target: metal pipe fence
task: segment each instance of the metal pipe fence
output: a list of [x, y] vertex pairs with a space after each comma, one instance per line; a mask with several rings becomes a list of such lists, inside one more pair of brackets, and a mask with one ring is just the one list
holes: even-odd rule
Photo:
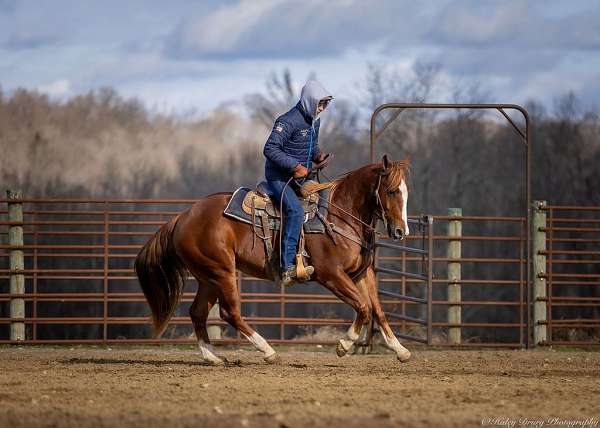
[[[186, 280], [182, 302], [161, 340], [151, 339], [149, 311], [133, 270], [134, 258], [143, 245], [163, 223], [192, 204], [193, 200], [140, 200], [22, 199], [23, 221], [10, 220], [6, 209], [0, 211], [0, 343], [196, 343], [187, 311], [195, 295], [196, 285], [192, 278]], [[403, 319], [390, 319], [393, 328], [405, 336], [423, 336], [424, 329], [431, 329], [431, 343], [442, 346], [453, 345], [448, 339], [448, 329], [461, 329], [461, 346], [525, 346], [528, 336], [526, 254], [526, 220], [523, 216], [434, 216], [433, 229], [426, 241], [433, 275], [430, 292], [426, 294], [420, 278], [390, 274], [378, 277], [385, 312], [405, 314]], [[242, 312], [247, 321], [273, 343], [320, 344], [334, 343], [353, 320], [352, 310], [319, 285], [310, 283], [284, 290], [271, 282], [240, 274], [237, 279], [242, 299]], [[560, 336], [562, 329], [586, 329], [593, 332], [598, 324], [598, 270], [593, 270], [584, 262], [598, 253], [591, 247], [598, 242], [581, 236], [599, 222], [588, 216], [576, 227], [576, 216], [553, 215], [548, 230], [552, 232], [548, 278], [555, 291], [564, 286], [590, 287], [590, 296], [566, 296], [557, 292], [548, 294], [550, 344], [569, 343], [569, 336]], [[423, 273], [423, 256], [386, 248], [386, 239], [381, 239], [377, 257], [378, 268], [393, 271]], [[588, 307], [596, 311], [585, 320], [575, 317], [560, 319], [562, 309]], [[216, 343], [237, 343], [240, 337], [219, 319], [211, 319], [208, 324], [222, 326], [224, 338]], [[10, 227], [23, 227], [23, 243], [16, 245], [9, 243]], [[25, 327], [25, 340], [11, 339], [10, 326], [22, 322]], [[448, 257], [447, 248], [450, 241], [462, 242], [461, 258]], [[24, 266], [16, 268], [9, 263], [12, 251], [23, 251]], [[461, 301], [448, 298], [448, 284], [461, 284]], [[23, 275], [25, 292], [11, 290], [11, 276]], [[24, 316], [11, 316], [11, 302], [24, 300]], [[448, 278], [449, 263], [461, 263], [461, 279]], [[448, 224], [453, 221], [461, 221], [462, 236], [448, 235]], [[422, 242], [422, 236], [410, 235], [404, 245], [415, 248]], [[448, 314], [450, 307], [460, 307], [460, 322], [452, 321]], [[593, 335], [579, 343], [594, 343]], [[431, 318], [430, 326], [416, 321]], [[430, 299], [429, 305], [422, 305], [423, 299]], [[398, 294], [416, 299], [397, 298]], [[579, 258], [569, 257], [574, 250]], [[2, 208], [9, 200], [0, 200]]]
[[544, 205], [542, 209], [546, 212], [546, 226], [539, 227], [539, 231], [545, 233], [546, 249], [538, 252], [546, 258], [547, 271], [537, 275], [546, 281], [546, 296], [540, 300], [546, 304], [546, 319], [539, 322], [547, 328], [546, 340], [541, 344], [599, 345], [600, 332], [600, 256], [600, 207], [591, 207]]
[[[527, 326], [526, 309], [526, 251], [525, 218], [501, 216], [446, 216], [434, 216], [433, 227], [431, 259], [433, 273], [431, 298], [432, 316], [431, 328], [433, 337], [430, 343], [443, 346], [475, 346], [480, 345], [522, 347], [526, 345]], [[397, 284], [396, 289], [405, 290], [416, 284], [419, 280], [403, 277], [380, 279], [380, 288], [386, 289], [388, 283]], [[423, 261], [422, 257], [403, 254], [395, 258], [380, 252], [379, 260], [394, 260], [403, 266], [413, 264], [413, 269]], [[463, 245], [461, 258], [448, 257], [447, 250], [450, 243], [458, 240]], [[462, 266], [461, 278], [449, 278], [449, 265], [457, 263]], [[461, 222], [463, 234], [459, 236], [449, 233], [450, 223]], [[459, 344], [449, 339], [449, 329], [458, 329], [463, 337]], [[450, 288], [457, 285], [461, 286], [461, 297], [458, 301], [450, 296]], [[413, 323], [401, 322], [401, 332], [414, 331], [416, 327]], [[417, 309], [417, 303], [408, 301], [403, 303], [409, 314]], [[453, 320], [451, 308], [459, 308], [459, 321]]]

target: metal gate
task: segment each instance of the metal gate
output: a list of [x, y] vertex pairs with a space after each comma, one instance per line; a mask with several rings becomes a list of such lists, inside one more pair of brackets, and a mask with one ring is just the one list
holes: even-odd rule
[[[432, 288], [433, 278], [432, 259], [433, 237], [433, 217], [425, 215], [415, 219], [411, 217], [408, 221], [419, 233], [407, 236], [407, 242], [403, 245], [392, 243], [387, 239], [377, 240], [376, 245], [376, 264], [375, 268], [378, 290], [384, 311], [396, 335], [401, 338], [431, 345], [432, 315]], [[374, 321], [372, 322], [367, 341], [368, 346], [372, 345], [375, 330]], [[420, 241], [420, 248], [409, 246], [410, 242]]]
[[546, 345], [600, 345], [600, 263], [598, 247], [600, 240], [600, 207], [562, 206], [546, 205], [545, 201], [535, 201], [534, 206], [534, 265], [536, 274], [534, 280], [534, 316], [535, 320], [534, 343]]
[[[419, 109], [439, 109], [443, 110], [458, 109], [497, 111], [505, 118], [519, 136], [522, 144], [523, 168], [523, 174], [521, 178], [523, 187], [523, 216], [526, 220], [526, 230], [530, 231], [531, 201], [531, 162], [532, 142], [530, 136], [531, 130], [529, 116], [525, 108], [515, 104], [484, 104], [460, 103], [456, 104], [404, 103], [386, 103], [376, 108], [371, 117], [370, 128], [370, 162], [375, 162], [375, 151], [377, 140], [395, 120], [399, 118], [404, 111]], [[526, 262], [525, 267], [526, 287], [526, 312], [525, 321], [526, 325], [525, 346], [530, 347], [531, 325], [530, 321], [531, 295], [531, 247], [530, 234], [526, 232]], [[519, 112], [523, 116], [524, 128], [518, 124], [507, 114], [507, 110]], [[392, 110], [390, 116], [386, 118], [378, 129], [377, 125], [380, 114], [387, 110]]]

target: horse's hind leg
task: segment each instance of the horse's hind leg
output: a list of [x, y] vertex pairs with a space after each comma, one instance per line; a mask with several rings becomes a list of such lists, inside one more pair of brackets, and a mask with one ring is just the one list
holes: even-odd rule
[[223, 364], [223, 360], [216, 355], [214, 349], [210, 343], [206, 325], [209, 312], [214, 305], [217, 299], [217, 292], [210, 283], [197, 277], [199, 286], [197, 293], [189, 311], [198, 341], [198, 345], [201, 357], [204, 362], [212, 364]]
[[253, 344], [255, 348], [263, 353], [264, 360], [269, 363], [275, 363], [279, 361], [280, 357], [261, 335], [255, 331], [245, 322], [241, 316], [241, 304], [236, 282], [235, 278], [235, 274], [229, 274], [222, 277], [219, 282], [220, 286], [220, 291], [219, 298], [221, 319], [223, 319], [236, 329]]
[[411, 356], [410, 351], [403, 346], [395, 335], [388, 322], [380, 302], [374, 271], [371, 268], [366, 271], [364, 275], [357, 283], [360, 287], [364, 287], [368, 292], [375, 319], [380, 326], [382, 335], [387, 348], [395, 352], [399, 361], [401, 362], [405, 362], [409, 360]]

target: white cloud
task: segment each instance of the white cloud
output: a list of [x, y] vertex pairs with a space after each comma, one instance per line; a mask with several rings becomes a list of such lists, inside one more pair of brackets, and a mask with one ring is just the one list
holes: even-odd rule
[[321, 57], [341, 54], [350, 49], [360, 48], [376, 42], [384, 42], [391, 47], [400, 45], [407, 46], [428, 29], [429, 23], [417, 25], [414, 18], [430, 21], [436, 8], [406, 0], [367, 2], [360, 0], [312, 0], [300, 2], [292, 0], [266, 0], [257, 2], [242, 1], [204, 15], [193, 16], [187, 19], [171, 33], [165, 51], [167, 55], [176, 58], [276, 58]]
[[243, 41], [243, 36], [254, 28], [267, 13], [280, 5], [283, 0], [266, 0], [257, 2], [243, 1], [235, 5], [222, 7], [199, 21], [186, 23], [180, 30], [179, 35], [182, 49], [189, 48], [195, 49], [200, 52], [209, 51], [217, 53], [223, 53], [227, 52]]
[[65, 79], [61, 79], [45, 84], [39, 85], [37, 88], [39, 91], [47, 94], [51, 96], [59, 97], [63, 97], [71, 95], [71, 84], [69, 80]]
[[478, 5], [471, 2], [453, 3], [441, 9], [436, 25], [432, 30], [431, 37], [439, 44], [479, 45], [486, 45], [495, 44], [520, 37], [527, 32], [527, 26], [532, 17], [530, 15], [530, 9], [524, 1], [511, 2], [486, 2]]
[[[35, 88], [55, 96], [66, 96], [110, 85], [126, 96], [137, 96], [150, 106], [165, 111], [184, 112], [194, 109], [207, 111], [223, 102], [242, 99], [246, 93], [262, 91], [268, 74], [290, 68], [298, 86], [312, 71], [336, 95], [353, 99], [369, 62], [403, 66], [406, 71], [417, 59], [439, 62], [443, 67], [446, 92], [459, 82], [478, 82], [503, 101], [521, 101], [524, 97], [549, 98], [565, 88], [578, 89], [583, 97], [592, 98], [598, 91], [585, 91], [589, 87], [596, 88], [600, 53], [600, 6], [597, 2], [548, 0], [542, 2], [485, 0], [415, 2], [411, 0], [379, 0], [375, 2], [360, 0], [275, 0], [205, 1], [192, 4], [181, 0], [170, 3], [132, 1], [122, 5], [115, 0], [106, 0], [109, 6], [82, 2], [66, 7], [64, 0], [37, 5], [22, 1], [9, 16], [0, 14], [0, 85], [9, 91], [15, 87]], [[35, 34], [21, 33], [23, 28], [36, 30]]]
[[523, 0], [508, 1], [500, 0], [492, 0], [484, 2], [469, 0], [458, 3], [452, 3], [440, 9], [439, 15], [430, 35], [431, 40], [442, 46], [448, 45], [478, 47], [489, 49], [500, 46], [509, 47], [515, 49], [553, 49], [558, 50], [600, 48], [600, 8], [598, 3], [582, 1], [568, 2], [531, 2]]

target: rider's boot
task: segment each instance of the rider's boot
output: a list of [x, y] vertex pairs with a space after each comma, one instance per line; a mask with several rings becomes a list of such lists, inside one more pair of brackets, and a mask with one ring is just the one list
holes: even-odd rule
[[298, 277], [296, 264], [284, 270], [281, 277], [281, 284], [285, 287], [290, 286], [296, 283], [303, 282], [309, 279], [314, 272], [314, 267], [309, 265], [304, 267], [309, 278], [308, 279], [300, 278]]
[[282, 272], [281, 279], [281, 285], [285, 287], [292, 285], [297, 282], [296, 281], [297, 277], [296, 270], [296, 266], [294, 265], [287, 268]]

